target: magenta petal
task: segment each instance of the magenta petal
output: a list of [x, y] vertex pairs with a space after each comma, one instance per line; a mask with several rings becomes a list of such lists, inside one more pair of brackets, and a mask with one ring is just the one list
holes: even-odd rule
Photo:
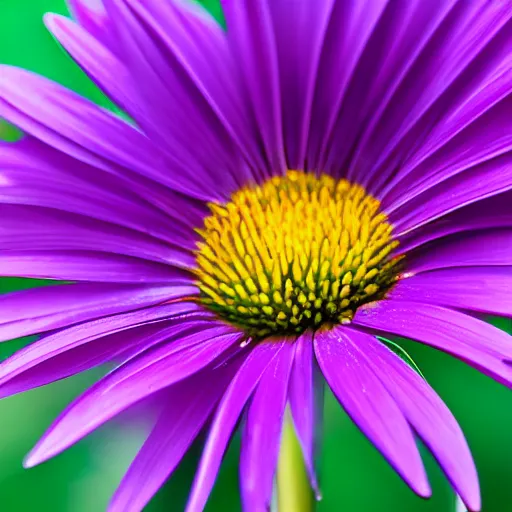
[[0, 296], [0, 340], [4, 341], [55, 329], [101, 317], [162, 303], [180, 297], [194, 295], [198, 290], [193, 286], [169, 286], [115, 285], [100, 283], [80, 283], [69, 285], [44, 287], [10, 293]]
[[419, 165], [389, 187], [392, 191], [383, 202], [385, 211], [390, 213], [420, 195], [427, 190], [452, 177], [458, 176], [475, 166], [512, 151], [512, 120], [510, 114], [512, 110], [512, 96], [496, 105], [467, 128], [453, 138], [423, 163]]
[[451, 267], [486, 266], [512, 266], [512, 229], [494, 229], [466, 233], [437, 240], [425, 247], [421, 247], [407, 254], [407, 270], [414, 273]]
[[460, 174], [450, 178], [427, 190], [391, 214], [390, 219], [396, 227], [397, 236], [402, 236], [442, 217], [474, 203], [512, 190], [512, 153], [507, 153], [478, 165]]
[[140, 258], [159, 263], [171, 264], [196, 248], [192, 229], [188, 230], [188, 236], [182, 236], [178, 233], [169, 233], [172, 242], [165, 242], [143, 233], [108, 222], [103, 222], [84, 215], [79, 215], [50, 208], [16, 204], [3, 204], [0, 198], [0, 217], [3, 221], [0, 225], [0, 246], [3, 250], [14, 251], [60, 251], [75, 250], [110, 253]]
[[[412, 98], [418, 99], [420, 90], [417, 94], [408, 92], [397, 94], [404, 80], [413, 73], [417, 62], [424, 55], [431, 55], [426, 49], [434, 34], [438, 32], [453, 4], [453, 0], [438, 2], [424, 2], [420, 0], [411, 0], [404, 3], [370, 0], [359, 2], [338, 2], [347, 5], [366, 23], [372, 23], [377, 13], [381, 13], [370, 36], [363, 46], [346, 92], [341, 111], [331, 138], [330, 165], [339, 170], [339, 163], [351, 159], [347, 176], [370, 188], [381, 175], [373, 175], [371, 166], [383, 151], [380, 147], [376, 152], [375, 141], [395, 133], [381, 124], [389, 121], [388, 114], [398, 96], [402, 101], [408, 101]], [[354, 29], [350, 18], [333, 25], [333, 30], [342, 33]], [[357, 40], [365, 34], [366, 26], [351, 35], [350, 39]], [[342, 62], [337, 62], [337, 51], [330, 56], [336, 66], [343, 67]], [[398, 112], [391, 118], [395, 121], [403, 112]], [[349, 67], [354, 57], [350, 54]], [[340, 25], [347, 28], [340, 31]], [[414, 83], [409, 88], [414, 91]]]
[[[311, 126], [311, 118], [314, 95], [317, 84], [317, 74], [325, 37], [329, 24], [331, 14], [335, 7], [335, 0], [321, 0], [290, 3], [288, 0], [273, 0], [268, 3], [273, 24], [279, 72], [279, 80], [282, 109], [284, 143], [288, 167], [292, 169], [305, 169], [308, 137]], [[308, 36], [304, 37], [306, 31]]]
[[483, 321], [460, 312], [436, 305], [410, 301], [394, 300], [383, 300], [362, 307], [357, 312], [353, 320], [354, 324], [384, 333], [388, 333], [413, 339], [447, 352], [470, 364], [477, 369], [512, 388], [512, 366], [506, 362], [512, 362], [512, 349], [511, 338], [509, 334]]
[[470, 231], [508, 227], [512, 226], [512, 209], [509, 207], [512, 202], [512, 190], [502, 194], [479, 201], [457, 210], [402, 237], [400, 241], [400, 251], [406, 253], [431, 241], [453, 234]]
[[[445, 115], [457, 110], [467, 98], [477, 94], [479, 89], [496, 71], [507, 57], [507, 50], [510, 40], [510, 21], [512, 14], [507, 4], [490, 2], [420, 2], [413, 2], [420, 6], [419, 11], [425, 10], [425, 5], [444, 8], [448, 3], [450, 10], [431, 37], [424, 49], [416, 58], [413, 65], [400, 84], [372, 132], [366, 139], [357, 168], [362, 175], [372, 177], [371, 184], [374, 190], [381, 190], [386, 178], [405, 163], [437, 124], [442, 124]], [[388, 35], [397, 51], [403, 51], [403, 44], [396, 43], [395, 33], [386, 26]], [[421, 17], [415, 16], [406, 25], [416, 28], [416, 23], [422, 23]], [[399, 16], [405, 11], [400, 2], [391, 2], [400, 9]], [[387, 48], [378, 48], [377, 52], [385, 52]], [[418, 32], [424, 28], [420, 25]], [[414, 30], [412, 36], [417, 37]]]
[[407, 420], [433, 453], [457, 492], [472, 511], [481, 510], [478, 477], [467, 442], [456, 420], [441, 399], [422, 377], [408, 366], [396, 355], [372, 336], [351, 329], [350, 336], [359, 349], [359, 357], [364, 357], [392, 396]]
[[128, 359], [143, 352], [156, 344], [171, 341], [185, 332], [196, 331], [210, 327], [206, 321], [195, 321], [189, 320], [183, 323], [174, 323], [172, 320], [160, 323], [140, 326], [92, 340], [85, 343], [58, 348], [53, 353], [51, 349], [44, 354], [37, 354], [37, 346], [31, 346], [20, 351], [0, 365], [0, 398], [6, 397], [57, 381], [106, 363], [117, 363]]
[[[263, 170], [261, 152], [254, 135], [253, 121], [235, 65], [232, 50], [229, 46], [225, 32], [216, 20], [201, 6], [191, 2], [148, 0], [143, 5], [136, 0], [124, 0], [137, 14], [140, 22], [146, 25], [155, 47], [164, 47], [168, 52], [163, 63], [166, 71], [176, 78], [181, 77], [176, 83], [178, 88], [183, 88], [186, 95], [194, 99], [194, 116], [189, 116], [189, 121], [193, 123], [195, 114], [199, 116], [220, 139], [227, 137], [223, 142], [230, 146], [229, 137], [247, 158], [254, 170]], [[162, 98], [156, 98], [149, 83], [147, 87], [139, 83], [139, 88], [145, 95], [144, 99], [150, 108], [158, 109]], [[169, 99], [178, 103], [175, 89]], [[170, 124], [169, 128], [176, 130], [184, 127]], [[188, 143], [194, 144], [196, 140], [192, 139]], [[241, 175], [243, 168], [237, 171]]]
[[[81, 349], [81, 347], [97, 340], [108, 342], [109, 336], [118, 334], [127, 336], [127, 341], [124, 352], [132, 349], [129, 340], [130, 332], [139, 327], [154, 324], [158, 327], [160, 325], [163, 332], [162, 339], [171, 335], [175, 325], [168, 329], [169, 323], [177, 324], [191, 320], [214, 322], [208, 316], [201, 313], [194, 305], [186, 304], [175, 304], [171, 305], [155, 307], [137, 311], [105, 317], [81, 323], [45, 336], [21, 349], [0, 364], [0, 386], [9, 382], [21, 375], [25, 375], [23, 379], [18, 379], [15, 387], [34, 380], [33, 371], [42, 375], [41, 379], [47, 379], [44, 375], [45, 368], [50, 367], [52, 376], [56, 373], [53, 363], [45, 364], [62, 354], [70, 354], [61, 358], [74, 365], [74, 355], [69, 352], [79, 349], [78, 353], [87, 353], [87, 348]], [[67, 362], [62, 368], [63, 373], [67, 372]], [[8, 389], [4, 389], [3, 394], [9, 393]], [[52, 377], [47, 376], [51, 380], [56, 380]], [[138, 333], [133, 333], [136, 339]], [[113, 345], [117, 345], [114, 339]]]
[[67, 0], [71, 13], [84, 29], [97, 39], [105, 44], [113, 51], [117, 48], [117, 44], [113, 35], [111, 24], [109, 20], [102, 0]]
[[156, 392], [180, 381], [202, 369], [218, 357], [240, 338], [240, 334], [231, 332], [223, 326], [190, 334], [169, 345], [158, 346], [127, 362], [99, 381], [69, 406], [52, 425], [26, 459], [26, 466], [34, 466], [56, 455], [122, 411]]
[[288, 340], [278, 354], [270, 363], [262, 375], [250, 404], [243, 432], [240, 462], [240, 480], [243, 506], [244, 512], [257, 512], [269, 509], [280, 444], [284, 413], [288, 392], [288, 384], [295, 351], [295, 345], [292, 340]]
[[352, 331], [339, 327], [332, 330], [316, 333], [314, 341], [315, 353], [321, 369], [331, 389], [349, 416], [415, 492], [424, 497], [431, 496], [430, 488], [420, 455], [418, 451], [412, 431], [394, 399], [375, 374], [366, 359], [360, 354], [356, 342], [351, 339]]
[[[56, 83], [20, 68], [2, 65], [0, 69], [0, 115], [24, 131], [51, 146], [74, 158], [120, 178], [133, 190], [143, 191], [147, 195], [155, 194], [158, 198], [161, 194], [162, 185], [197, 197], [196, 192], [184, 183], [183, 177], [178, 178], [175, 172], [164, 172], [170, 164], [157, 147], [141, 132], [123, 120]], [[198, 194], [202, 198], [212, 198], [212, 196]]]
[[312, 333], [306, 332], [297, 339], [295, 357], [290, 381], [289, 398], [292, 417], [300, 444], [309, 478], [313, 489], [318, 497], [320, 493], [315, 468], [315, 453], [318, 448], [316, 438], [323, 414], [323, 381], [314, 357]]
[[[123, 59], [135, 79], [141, 108], [145, 109], [149, 124], [140, 119], [141, 127], [175, 165], [179, 167], [179, 172], [172, 173], [178, 183], [185, 181], [201, 192], [201, 196], [218, 201], [239, 187], [244, 166], [231, 138], [209, 105], [204, 93], [198, 90], [187, 68], [183, 66], [181, 53], [168, 44], [167, 30], [162, 29], [161, 15], [153, 16], [150, 2], [134, 2], [130, 0], [109, 0], [107, 6], [123, 51]], [[182, 30], [180, 17], [172, 30]]]
[[175, 385], [161, 398], [166, 404], [151, 433], [132, 463], [112, 499], [108, 508], [108, 512], [138, 512], [144, 508], [153, 496], [175, 469], [206, 421], [225, 388], [228, 379], [232, 374], [236, 367], [229, 365], [212, 375], [207, 371]]
[[137, 94], [132, 82], [132, 78], [127, 68], [112, 51], [84, 28], [68, 18], [58, 15], [49, 13], [44, 16], [44, 22], [52, 34], [98, 86], [118, 105], [125, 110], [133, 117], [137, 119], [141, 114], [137, 102]]
[[204, 450], [201, 458], [187, 506], [186, 512], [202, 512], [212, 488], [224, 454], [236, 424], [244, 407], [257, 385], [262, 375], [273, 359], [278, 356], [280, 352], [289, 341], [284, 340], [279, 342], [265, 343], [260, 343], [253, 348], [232, 380], [220, 402], [213, 420]]
[[[132, 257], [108, 253], [85, 251], [28, 251], [7, 251], [0, 255], [0, 276], [8, 276], [73, 281], [89, 281], [119, 283], [163, 283], [186, 284], [190, 283], [190, 274], [172, 266]], [[188, 255], [183, 254], [180, 261], [174, 261], [180, 266], [191, 268], [195, 265], [195, 259], [192, 254]]]
[[[307, 160], [310, 167], [321, 170], [329, 170], [338, 175], [345, 170], [339, 163], [344, 162], [346, 154], [351, 147], [340, 134], [340, 123], [345, 128], [349, 123], [351, 133], [360, 133], [353, 126], [353, 112], [347, 112], [347, 107], [357, 112], [362, 108], [359, 93], [370, 81], [365, 78], [364, 81], [355, 80], [358, 68], [361, 68], [361, 59], [389, 4], [386, 0], [362, 0], [357, 2], [336, 1], [331, 12], [328, 28], [324, 36], [323, 46], [317, 73], [315, 94], [311, 118], [311, 126], [308, 143], [308, 155]], [[317, 16], [325, 9], [324, 0], [318, 11]], [[358, 74], [368, 76], [363, 68]], [[330, 168], [329, 161], [333, 164]], [[352, 97], [354, 90], [356, 95]]]
[[[26, 205], [44, 207], [60, 211], [73, 213], [131, 229], [174, 244], [183, 241], [183, 231], [176, 228], [193, 225], [198, 217], [191, 201], [176, 201], [178, 197], [163, 187], [158, 187], [158, 195], [165, 193], [167, 204], [178, 209], [180, 213], [170, 208], [160, 211], [154, 206], [157, 199], [154, 187], [151, 194], [152, 205], [139, 194], [145, 193], [144, 189], [131, 190], [123, 177], [89, 165], [69, 156], [30, 136], [26, 136], [16, 143], [0, 143], [0, 202], [15, 205]], [[184, 232], [190, 237], [190, 228]], [[174, 220], [181, 222], [177, 227]], [[169, 223], [171, 216], [174, 222]]]
[[420, 297], [422, 302], [481, 312], [495, 315], [512, 316], [512, 267], [465, 267], [439, 270], [417, 274], [400, 280], [388, 294], [388, 299], [395, 300], [413, 301]]
[[279, 78], [279, 70], [274, 31], [272, 24], [271, 11], [267, 2], [240, 2], [228, 0], [222, 0], [223, 10], [226, 20], [228, 41], [236, 55], [238, 65], [245, 81], [251, 106], [258, 123], [262, 141], [268, 163], [268, 170], [273, 174], [280, 174], [287, 168], [283, 143], [281, 102]]

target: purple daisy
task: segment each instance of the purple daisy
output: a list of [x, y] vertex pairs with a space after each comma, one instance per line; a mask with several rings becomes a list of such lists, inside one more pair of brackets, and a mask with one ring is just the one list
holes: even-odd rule
[[479, 318], [485, 314], [512, 315], [512, 3], [504, 1], [474, 0], [224, 0], [225, 30], [196, 4], [169, 0], [72, 0], [76, 21], [51, 14], [44, 19], [51, 32], [97, 85], [129, 116], [118, 117], [52, 82], [16, 67], [1, 66], [0, 115], [26, 132], [22, 141], [0, 145], [0, 275], [61, 280], [67, 283], [1, 296], [0, 336], [4, 340], [40, 333], [40, 338], [0, 365], [0, 396], [5, 397], [114, 361], [116, 367], [63, 411], [25, 461], [30, 467], [54, 456], [124, 410], [147, 401], [160, 407], [154, 426], [112, 500], [110, 511], [139, 511], [167, 479], [204, 426], [208, 433], [186, 511], [202, 511], [233, 432], [242, 414], [241, 493], [244, 510], [258, 512], [269, 507], [285, 409], [289, 406], [313, 488], [317, 487], [314, 468], [314, 444], [319, 391], [324, 378], [347, 413], [413, 490], [426, 498], [431, 492], [416, 442], [418, 436], [428, 446], [469, 510], [480, 509], [478, 478], [471, 455], [457, 421], [426, 381], [383, 343], [380, 336], [394, 335], [411, 338], [452, 354], [509, 387], [512, 383], [512, 347], [510, 336]]

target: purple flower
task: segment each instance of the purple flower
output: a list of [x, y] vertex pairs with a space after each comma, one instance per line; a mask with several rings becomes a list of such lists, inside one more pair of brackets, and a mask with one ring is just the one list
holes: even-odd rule
[[224, 0], [225, 30], [197, 5], [175, 1], [103, 0], [105, 4], [71, 1], [78, 23], [52, 14], [44, 18], [48, 28], [83, 69], [130, 118], [129, 123], [56, 84], [18, 68], [1, 67], [0, 114], [27, 133], [20, 142], [0, 145], [0, 275], [62, 280], [69, 283], [1, 296], [0, 335], [3, 340], [40, 333], [42, 337], [0, 365], [0, 396], [9, 396], [112, 361], [118, 366], [64, 410], [26, 460], [29, 467], [52, 457], [124, 410], [148, 400], [159, 404], [160, 416], [111, 502], [111, 511], [139, 511], [173, 471], [204, 425], [210, 429], [186, 510], [203, 510], [236, 423], [244, 413], [240, 467], [244, 511], [265, 511], [270, 500], [285, 407], [290, 407], [313, 487], [315, 420], [322, 375], [348, 414], [416, 493], [429, 497], [430, 489], [414, 436], [426, 443], [470, 511], [481, 508], [477, 475], [466, 441], [452, 414], [425, 381], [374, 335], [409, 337], [454, 355], [508, 386], [512, 384], [512, 347], [510, 336], [480, 319], [483, 314], [512, 315], [512, 7], [509, 2], [438, 0]]

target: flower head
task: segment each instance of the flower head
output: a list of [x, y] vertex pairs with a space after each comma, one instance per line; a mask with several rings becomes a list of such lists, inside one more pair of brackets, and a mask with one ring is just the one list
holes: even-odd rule
[[44, 18], [49, 29], [82, 68], [126, 115], [115, 116], [56, 84], [18, 68], [3, 66], [0, 72], [0, 115], [26, 132], [22, 141], [0, 145], [0, 275], [55, 279], [67, 283], [1, 296], [0, 337], [5, 340], [38, 333], [42, 336], [0, 365], [0, 396], [8, 396], [110, 362], [117, 366], [63, 411], [27, 459], [29, 467], [54, 456], [124, 410], [147, 400], [159, 404], [161, 414], [110, 504], [111, 511], [139, 511], [173, 471], [203, 426], [210, 429], [186, 510], [191, 512], [203, 509], [239, 416], [245, 414], [240, 465], [242, 499], [245, 511], [266, 511], [270, 501], [285, 408], [289, 405], [313, 488], [317, 486], [313, 461], [318, 389], [326, 381], [348, 414], [408, 484], [423, 497], [431, 493], [414, 435], [426, 442], [469, 510], [480, 509], [477, 473], [458, 423], [427, 382], [375, 337], [380, 334], [408, 337], [452, 354], [509, 387], [512, 381], [510, 336], [478, 318], [483, 314], [511, 316], [512, 263], [511, 76], [512, 10], [508, 2], [470, 1], [224, 0], [225, 29], [198, 6], [184, 1], [72, 0], [77, 22], [51, 14]]

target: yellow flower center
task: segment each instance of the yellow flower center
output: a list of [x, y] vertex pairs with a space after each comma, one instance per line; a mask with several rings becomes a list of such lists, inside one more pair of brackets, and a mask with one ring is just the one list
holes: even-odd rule
[[204, 228], [197, 231], [202, 238], [197, 251], [197, 283], [201, 293], [200, 301], [224, 320], [242, 329], [250, 336], [261, 338], [278, 334], [297, 334], [309, 329], [349, 322], [359, 306], [382, 297], [397, 279], [401, 257], [390, 255], [399, 243], [392, 238], [392, 226], [380, 210], [380, 202], [366, 192], [363, 187], [327, 176], [289, 170], [286, 175], [272, 178], [260, 186], [247, 186], [234, 193], [227, 204], [208, 204], [212, 215], [204, 219]]

